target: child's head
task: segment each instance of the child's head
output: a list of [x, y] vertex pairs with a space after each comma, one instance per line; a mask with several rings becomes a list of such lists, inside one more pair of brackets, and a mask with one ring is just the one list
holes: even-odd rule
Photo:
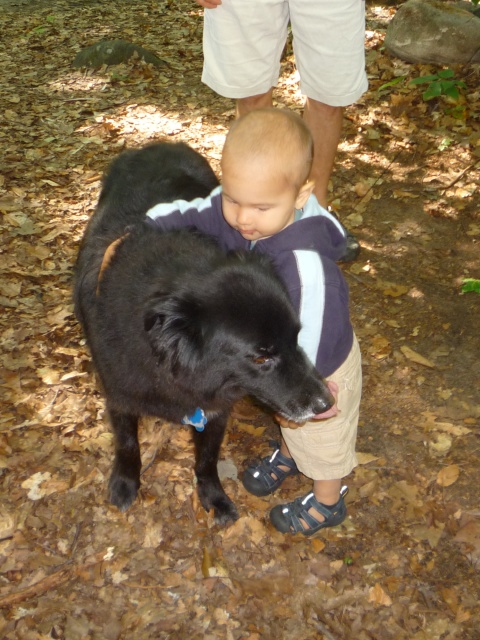
[[295, 209], [301, 209], [312, 192], [314, 184], [308, 180], [313, 156], [313, 144], [311, 134], [301, 118], [290, 111], [271, 108], [251, 111], [234, 122], [227, 136], [222, 155], [223, 210], [226, 221], [248, 240], [257, 240], [277, 233], [294, 221]]

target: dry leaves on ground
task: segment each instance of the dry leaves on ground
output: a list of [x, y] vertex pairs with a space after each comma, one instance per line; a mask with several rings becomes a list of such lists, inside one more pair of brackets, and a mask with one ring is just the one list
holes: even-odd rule
[[[0, 253], [0, 383], [2, 406], [0, 421], [0, 635], [7, 640], [161, 638], [396, 640], [477, 640], [479, 603], [478, 425], [480, 417], [478, 295], [458, 296], [462, 277], [478, 277], [480, 150], [478, 69], [458, 67], [455, 73], [467, 84], [459, 112], [441, 101], [423, 102], [420, 90], [403, 83], [383, 87], [395, 78], [429, 74], [431, 67], [405, 64], [386, 55], [381, 43], [392, 8], [369, 5], [366, 48], [371, 90], [348, 111], [332, 183], [332, 202], [363, 243], [360, 260], [343, 268], [351, 290], [352, 316], [364, 357], [364, 393], [358, 443], [359, 465], [349, 477], [348, 517], [345, 523], [312, 539], [284, 536], [272, 530], [267, 517], [270, 507], [308, 491], [311, 483], [303, 477], [289, 478], [277, 496], [259, 499], [246, 493], [236, 477], [249, 459], [266, 453], [279, 432], [270, 417], [248, 404], [236, 407], [223, 450], [225, 484], [242, 517], [230, 529], [220, 530], [199, 506], [192, 475], [193, 450], [187, 428], [147, 419], [141, 430], [144, 469], [141, 498], [125, 513], [119, 513], [105, 499], [113, 443], [104, 417], [104, 405], [71, 304], [72, 269], [80, 237], [98, 196], [101, 175], [109, 160], [122, 149], [163, 137], [190, 142], [218, 168], [224, 135], [234, 114], [232, 102], [216, 96], [201, 83], [201, 10], [189, 0], [133, 3], [1, 0], [0, 7], [3, 40], [0, 103], [0, 202], [2, 245]], [[101, 38], [125, 38], [142, 45], [170, 64], [156, 70], [138, 61], [86, 73], [70, 66], [77, 51]], [[283, 76], [275, 95], [279, 105], [298, 110], [302, 107], [290, 47], [282, 64]]]

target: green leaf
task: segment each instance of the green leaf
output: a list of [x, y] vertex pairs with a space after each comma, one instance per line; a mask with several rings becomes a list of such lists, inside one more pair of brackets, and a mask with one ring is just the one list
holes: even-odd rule
[[412, 79], [409, 84], [418, 85], [416, 84], [421, 84], [438, 80], [438, 75], [434, 74], [436, 75], [429, 75], [416, 78]]
[[440, 86], [441, 84], [442, 92], [445, 92], [451, 88], [457, 86], [457, 81], [447, 80], [446, 80], [439, 82]]
[[447, 138], [443, 138], [438, 146], [439, 151], [443, 151], [451, 145], [453, 141], [451, 138], [445, 137]]
[[393, 80], [392, 80], [380, 86], [377, 90], [377, 91], [381, 91], [391, 86], [397, 85], [398, 84], [403, 81], [406, 77], [405, 75], [394, 78]]
[[445, 79], [454, 77], [454, 71], [451, 69], [445, 69], [438, 72], [439, 79], [440, 78]]
[[422, 95], [423, 99], [427, 101], [440, 96], [442, 93], [442, 87], [440, 82], [433, 82]]
[[449, 97], [457, 101], [460, 95], [458, 90], [456, 86], [451, 86], [443, 90], [443, 93]]
[[456, 119], [461, 120], [465, 120], [466, 116], [466, 107], [463, 105], [456, 105], [456, 106], [450, 109], [446, 109], [446, 114], [451, 116]]
[[480, 280], [471, 278], [464, 278], [463, 281], [462, 289], [462, 293], [471, 292], [475, 292], [480, 294]]

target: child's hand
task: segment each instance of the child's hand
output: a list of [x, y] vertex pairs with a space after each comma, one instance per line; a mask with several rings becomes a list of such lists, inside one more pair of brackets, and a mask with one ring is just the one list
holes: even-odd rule
[[305, 422], [300, 423], [289, 420], [279, 414], [275, 414], [274, 417], [275, 421], [282, 427], [285, 428], [296, 429], [301, 427], [304, 426]]
[[[334, 397], [335, 403], [332, 407], [323, 413], [315, 415], [313, 419], [318, 421], [322, 420], [327, 419], [338, 414], [339, 410], [336, 403], [338, 396], [338, 384], [332, 381], [327, 381], [327, 385], [333, 397]], [[302, 427], [305, 423], [298, 423], [287, 419], [279, 414], [275, 414], [274, 419], [281, 427], [285, 428], [296, 429]]]

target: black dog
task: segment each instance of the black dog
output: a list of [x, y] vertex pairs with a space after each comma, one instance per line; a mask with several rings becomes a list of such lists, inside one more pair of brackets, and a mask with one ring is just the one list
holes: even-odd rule
[[82, 325], [101, 381], [116, 442], [115, 459], [109, 485], [111, 502], [124, 511], [133, 502], [139, 489], [141, 462], [137, 432], [139, 416], [156, 415], [176, 423], [197, 423], [197, 430], [192, 430], [196, 452], [196, 471], [200, 501], [206, 510], [213, 508], [216, 520], [223, 524], [238, 517], [234, 504], [226, 495], [217, 475], [217, 461], [229, 411], [234, 401], [249, 393], [288, 419], [300, 422], [328, 409], [334, 403], [328, 389], [297, 344], [299, 323], [285, 290], [268, 260], [254, 253], [224, 254], [213, 240], [189, 230], [164, 233], [144, 223], [145, 212], [158, 202], [206, 196], [218, 182], [207, 161], [185, 144], [157, 143], [142, 149], [124, 152], [113, 162], [105, 178], [98, 206], [88, 225], [77, 260], [75, 283], [75, 312]]

